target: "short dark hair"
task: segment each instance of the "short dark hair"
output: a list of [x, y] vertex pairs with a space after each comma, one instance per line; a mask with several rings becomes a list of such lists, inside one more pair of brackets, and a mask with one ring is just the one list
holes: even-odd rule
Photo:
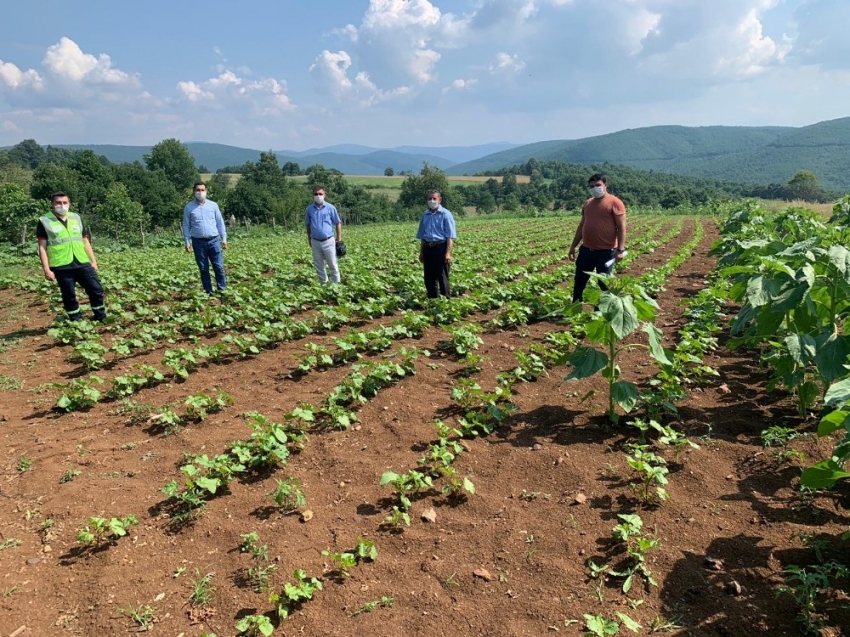
[[197, 182], [193, 185], [193, 193], [197, 188], [199, 186], [205, 186], [203, 187], [207, 188], [207, 186], [205, 182], [201, 181]]
[[57, 191], [50, 195], [50, 201], [52, 202], [57, 198], [64, 197], [68, 197], [70, 201], [70, 196], [66, 193], [61, 191]]
[[427, 191], [426, 196], [430, 197], [431, 195], [435, 195], [435, 194], [441, 197], [441, 193], [440, 191], [436, 189], [432, 189], [432, 190]]
[[591, 183], [599, 181], [606, 185], [608, 184], [608, 179], [606, 174], [602, 173], [595, 173], [588, 179], [588, 183]]
[[317, 192], [321, 190], [321, 191], [326, 192], [326, 190], [323, 186], [319, 185], [312, 187], [312, 192], [314, 195], [318, 193]]

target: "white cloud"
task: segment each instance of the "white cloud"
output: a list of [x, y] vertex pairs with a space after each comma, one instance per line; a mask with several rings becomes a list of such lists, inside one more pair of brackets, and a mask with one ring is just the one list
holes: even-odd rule
[[497, 54], [495, 63], [490, 65], [489, 70], [492, 73], [503, 73], [514, 74], [522, 71], [525, 67], [525, 63], [520, 60], [518, 55], [514, 55], [512, 56], [505, 52], [501, 52]]
[[337, 102], [350, 105], [353, 101], [362, 106], [369, 106], [379, 102], [407, 95], [411, 89], [406, 86], [397, 87], [389, 91], [383, 91], [378, 88], [366, 72], [361, 71], [355, 74], [354, 79], [349, 78], [348, 72], [352, 64], [351, 56], [345, 51], [331, 52], [325, 49], [316, 59], [309, 69], [319, 93], [334, 98]]
[[62, 37], [58, 43], [48, 48], [43, 60], [43, 65], [56, 77], [70, 80], [74, 82], [101, 83], [117, 85], [130, 85], [135, 86], [139, 84], [139, 78], [113, 67], [110, 55], [102, 54], [97, 58], [93, 55], [84, 53], [74, 41], [66, 37]]
[[9, 63], [5, 63], [0, 59], [0, 82], [9, 89], [13, 90], [17, 90], [29, 87], [40, 91], [43, 87], [43, 81], [40, 75], [34, 70], [21, 71], [15, 64]]
[[232, 71], [226, 70], [216, 76], [200, 82], [190, 81], [182, 81], [177, 84], [178, 98], [192, 104], [218, 110], [227, 109], [247, 111], [256, 115], [272, 116], [290, 112], [296, 108], [287, 94], [286, 82], [272, 78], [266, 78], [259, 80], [249, 80], [237, 75]]

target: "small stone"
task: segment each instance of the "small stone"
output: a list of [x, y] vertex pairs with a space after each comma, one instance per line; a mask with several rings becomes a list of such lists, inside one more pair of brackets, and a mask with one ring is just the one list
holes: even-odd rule
[[47, 544], [45, 544], [42, 549], [43, 554], [44, 553], [48, 553], [52, 552], [52, 548], [51, 545]]
[[723, 561], [719, 559], [708, 557], [706, 557], [704, 561], [704, 567], [710, 570], [715, 571], [723, 571]]
[[158, 602], [162, 601], [165, 597], [166, 594], [164, 592], [160, 592], [154, 599], [154, 602]]
[[691, 524], [693, 524], [695, 522], [695, 518], [691, 517], [692, 518], [688, 518], [687, 522]]
[[725, 479], [730, 481], [735, 479], [735, 477], [733, 474], [729, 474], [725, 476]]
[[33, 565], [37, 565], [41, 560], [37, 558], [30, 558], [26, 560], [26, 564], [31, 566]]
[[302, 523], [306, 523], [312, 519], [314, 515], [312, 511], [308, 509], [309, 510], [305, 510], [301, 513], [300, 520]]
[[495, 578], [491, 575], [489, 571], [483, 568], [478, 568], [473, 571], [474, 576], [485, 580], [489, 582], [494, 580]]
[[360, 431], [362, 428], [362, 426], [358, 424], [356, 425], [354, 425], [353, 428], [354, 431]]
[[732, 596], [741, 596], [743, 592], [743, 588], [737, 581], [733, 580], [726, 584], [725, 589], [726, 593]]
[[344, 488], [346, 485], [347, 484], [343, 481], [344, 482], [340, 482], [339, 485], [340, 488]]
[[533, 450], [538, 451], [543, 449], [543, 445], [539, 443], [535, 443], [532, 447]]
[[421, 515], [421, 519], [425, 522], [431, 523], [435, 523], [437, 518], [435, 510], [431, 508], [426, 509]]
[[574, 500], [575, 504], [581, 505], [587, 502], [587, 496], [584, 494], [580, 493], [575, 496]]
[[732, 392], [726, 383], [722, 383], [718, 388], [718, 392], [722, 394], [728, 394]]
[[565, 462], [565, 458], [563, 456], [559, 456], [554, 463], [557, 466], [562, 464]]
[[580, 549], [578, 553], [580, 556], [584, 556], [586, 554], [586, 550], [584, 549]]

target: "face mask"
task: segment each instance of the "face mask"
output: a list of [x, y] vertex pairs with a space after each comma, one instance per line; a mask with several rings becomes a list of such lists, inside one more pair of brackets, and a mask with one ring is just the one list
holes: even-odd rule
[[324, 196], [322, 195], [315, 195], [313, 198], [316, 205], [317, 205], [321, 206], [324, 202]]
[[206, 198], [206, 194], [208, 194], [204, 191], [195, 191], [194, 195], [196, 200], [200, 202], [205, 200]]
[[590, 189], [591, 195], [595, 198], [602, 198], [605, 194], [605, 186], [597, 186]]
[[54, 212], [59, 215], [63, 216], [67, 214], [69, 210], [69, 206], [65, 205], [57, 205], [53, 207]]
[[429, 199], [428, 202], [428, 207], [433, 210], [436, 210], [439, 206], [440, 204], [438, 200], [434, 199]]

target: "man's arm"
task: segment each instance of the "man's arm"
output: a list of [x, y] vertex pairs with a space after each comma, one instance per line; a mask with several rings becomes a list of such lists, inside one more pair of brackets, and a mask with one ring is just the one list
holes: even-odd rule
[[342, 241], [342, 226], [341, 221], [335, 225], [335, 229], [336, 239], [337, 242]]
[[190, 234], [190, 214], [188, 208], [184, 208], [184, 213], [182, 225], [182, 231], [184, 239], [185, 248], [187, 252], [192, 252], [192, 248]]
[[98, 265], [88, 235], [83, 237], [84, 248], [90, 260], [92, 268], [96, 271], [98, 270]]
[[574, 261], [575, 257], [575, 251], [579, 244], [581, 243], [583, 235], [583, 226], [584, 222], [583, 211], [582, 213], [582, 217], [580, 222], [576, 230], [573, 240], [569, 249], [568, 258]]
[[227, 250], [227, 235], [226, 228], [220, 209], [216, 203], [215, 220], [217, 228], [217, 231], [221, 239], [222, 248]]
[[39, 254], [45, 278], [50, 281], [55, 281], [55, 275], [50, 268], [46, 249], [47, 245], [47, 239], [38, 239]]
[[623, 258], [622, 251], [625, 250], [626, 244], [627, 223], [625, 214], [615, 216], [616, 233], [617, 241], [617, 249], [621, 251], [617, 253], [616, 257], [619, 261]]
[[452, 259], [452, 252], [454, 243], [454, 239], [449, 238], [447, 241], [447, 246], [445, 258], [446, 262], [450, 262]]

